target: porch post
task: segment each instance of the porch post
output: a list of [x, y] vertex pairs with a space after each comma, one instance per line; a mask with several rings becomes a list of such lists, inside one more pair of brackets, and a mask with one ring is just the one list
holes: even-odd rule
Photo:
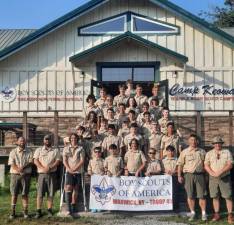
[[27, 112], [23, 112], [23, 136], [28, 143], [28, 133], [27, 118]]
[[232, 150], [232, 146], [233, 136], [233, 111], [229, 111], [229, 146], [230, 152]]
[[58, 111], [54, 111], [54, 146], [57, 147], [58, 147], [59, 142], [58, 135], [58, 126], [59, 120], [58, 115]]

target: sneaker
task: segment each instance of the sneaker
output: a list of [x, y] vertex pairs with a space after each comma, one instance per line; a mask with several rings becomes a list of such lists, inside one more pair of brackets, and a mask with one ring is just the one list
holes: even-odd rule
[[232, 214], [230, 214], [232, 213], [228, 214], [228, 224], [234, 224], [234, 219]]
[[214, 222], [221, 220], [220, 219], [220, 214], [218, 213], [214, 213], [212, 220]]
[[38, 212], [36, 212], [36, 214], [34, 218], [37, 219], [41, 218], [42, 217], [42, 213]]
[[24, 218], [24, 219], [28, 219], [29, 218], [28, 214], [28, 210], [24, 210], [23, 214]]
[[12, 213], [9, 217], [10, 220], [12, 220], [16, 218], [16, 215]]
[[189, 219], [187, 220], [191, 221], [194, 221], [195, 217], [195, 213], [190, 213], [187, 215]]
[[208, 220], [207, 215], [208, 214], [203, 214], [202, 217], [202, 221], [207, 221]]

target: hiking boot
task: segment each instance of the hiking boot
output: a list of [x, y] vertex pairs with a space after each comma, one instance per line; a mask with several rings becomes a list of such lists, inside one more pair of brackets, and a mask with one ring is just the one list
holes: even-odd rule
[[228, 224], [234, 224], [234, 219], [232, 214], [230, 212], [228, 215]]
[[214, 213], [212, 220], [214, 222], [221, 220], [220, 219], [220, 214], [218, 213]]

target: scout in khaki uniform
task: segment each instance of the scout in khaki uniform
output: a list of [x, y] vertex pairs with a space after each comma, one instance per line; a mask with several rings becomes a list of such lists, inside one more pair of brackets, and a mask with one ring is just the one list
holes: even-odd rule
[[118, 130], [119, 126], [119, 120], [115, 118], [114, 110], [111, 108], [110, 107], [107, 111], [107, 118], [106, 118], [108, 121], [108, 125], [112, 124], [113, 125], [114, 125], [116, 130]]
[[57, 179], [56, 175], [57, 167], [60, 163], [61, 161], [61, 157], [59, 149], [55, 148], [52, 147], [52, 141], [51, 136], [47, 135], [44, 138], [44, 143], [43, 147], [36, 149], [35, 153], [34, 154], [34, 164], [36, 165], [38, 174], [37, 195], [37, 212], [35, 218], [39, 218], [42, 216], [41, 209], [42, 204], [45, 193], [47, 193], [47, 198], [48, 216], [51, 217], [52, 215], [53, 198], [56, 190], [56, 179]]
[[159, 120], [162, 116], [162, 107], [159, 106], [159, 102], [158, 98], [152, 98], [150, 102], [150, 106], [149, 111], [154, 117], [155, 120]]
[[161, 95], [160, 90], [160, 86], [157, 82], [156, 85], [155, 83], [152, 89], [152, 95], [149, 99], [149, 101], [148, 99], [150, 105], [151, 100], [154, 98], [158, 98], [159, 100], [159, 105], [163, 107], [165, 106], [165, 100], [163, 96]]
[[[105, 174], [104, 161], [101, 157], [102, 153], [102, 151], [100, 147], [95, 147], [93, 151], [94, 152], [94, 156], [89, 162], [88, 169], [88, 173], [91, 177], [93, 174], [97, 175], [101, 175], [101, 176]], [[95, 209], [91, 209], [91, 212], [94, 213], [99, 212], [99, 210]]]
[[105, 118], [107, 119], [108, 117], [108, 109], [111, 109], [109, 108], [113, 109], [114, 115], [115, 116], [117, 112], [117, 108], [114, 104], [113, 106], [113, 97], [111, 95], [107, 95], [106, 100], [106, 104], [102, 109], [104, 117]]
[[103, 113], [101, 109], [96, 105], [95, 106], [96, 99], [94, 95], [88, 95], [87, 100], [86, 98], [87, 105], [85, 111], [85, 113], [86, 117], [89, 113], [91, 111], [95, 112], [98, 116], [101, 116]]
[[137, 105], [137, 103], [134, 97], [130, 97], [127, 102], [126, 109], [127, 110], [125, 110], [128, 115], [130, 111], [134, 111], [135, 113], [136, 118], [139, 113], [140, 113], [140, 109]]
[[108, 156], [105, 160], [104, 165], [106, 173], [109, 176], [115, 176], [120, 177], [123, 172], [124, 166], [122, 158], [119, 155], [118, 149], [116, 145], [115, 144], [111, 144], [109, 148], [110, 156]]
[[91, 138], [89, 142], [89, 150], [90, 154], [89, 155], [89, 159], [93, 158], [94, 154], [94, 148], [98, 147], [102, 147], [103, 140], [102, 136], [98, 134], [98, 131], [94, 129], [92, 132], [92, 134]]
[[177, 158], [173, 157], [175, 156], [175, 147], [170, 145], [166, 147], [167, 156], [162, 160], [162, 169], [164, 174], [170, 175], [172, 176], [173, 186], [173, 207], [175, 211], [178, 211], [179, 207], [178, 193], [179, 187], [177, 172]]
[[123, 127], [122, 126], [123, 121], [127, 119], [128, 118], [128, 114], [125, 113], [126, 108], [124, 104], [122, 103], [121, 102], [118, 106], [118, 113], [114, 116], [116, 117], [114, 118], [118, 120], [119, 127]]
[[154, 116], [150, 114], [149, 109], [149, 104], [146, 102], [145, 101], [142, 105], [142, 113], [141, 113], [137, 116], [137, 120], [138, 124], [142, 125], [145, 121], [144, 118], [144, 113], [149, 113], [150, 115], [150, 119], [153, 120], [154, 120]]
[[122, 137], [117, 136], [116, 134], [116, 130], [114, 125], [113, 124], [109, 124], [111, 125], [108, 125], [108, 131], [109, 135], [103, 140], [102, 147], [104, 155], [107, 156], [105, 155], [109, 156], [110, 152], [109, 154], [109, 147], [111, 144], [115, 144], [118, 148], [120, 150], [119, 154], [121, 155], [122, 153], [122, 149], [124, 146]]
[[10, 167], [11, 178], [10, 182], [11, 200], [12, 209], [10, 217], [10, 219], [14, 219], [16, 215], [15, 213], [15, 209], [17, 201], [18, 194], [21, 192], [22, 196], [22, 201], [24, 212], [24, 218], [28, 218], [28, 197], [30, 186], [30, 180], [32, 171], [33, 155], [31, 151], [28, 149], [24, 147], [26, 143], [24, 138], [20, 137], [19, 139], [18, 137], [17, 143], [18, 147], [11, 151], [9, 157], [8, 164]]
[[125, 171], [125, 176], [135, 176], [137, 177], [142, 176], [142, 173], [146, 165], [146, 161], [147, 161], [144, 154], [139, 148], [139, 143], [137, 139], [132, 139], [130, 143], [130, 150], [126, 153], [124, 157]]
[[85, 120], [80, 123], [79, 126], [81, 126], [85, 127], [85, 132], [83, 136], [85, 138], [89, 138], [91, 137], [91, 133], [93, 129], [97, 129], [98, 125], [98, 123], [97, 125], [98, 119], [97, 115], [94, 111], [90, 111], [88, 115], [85, 119]]
[[149, 112], [145, 112], [144, 114], [144, 118], [143, 122], [144, 121], [141, 126], [141, 132], [145, 140], [148, 140], [151, 134], [151, 130], [152, 122], [150, 117], [150, 113]]
[[138, 84], [137, 86], [136, 84], [136, 93], [135, 97], [134, 97], [137, 103], [137, 105], [142, 111], [142, 107], [143, 103], [148, 101], [148, 100], [147, 96], [143, 95], [143, 90], [142, 86]]
[[64, 192], [65, 190], [65, 198], [68, 208], [68, 214], [71, 214], [76, 212], [76, 207], [78, 192], [79, 185], [81, 184], [81, 179], [82, 179], [81, 175], [84, 171], [83, 165], [84, 167], [85, 153], [82, 146], [78, 146], [78, 138], [77, 134], [73, 133], [70, 137], [70, 141], [71, 145], [69, 147], [65, 147], [63, 151], [63, 163], [66, 170], [65, 177]]
[[152, 148], [150, 148], [148, 154], [149, 159], [147, 161], [146, 171], [145, 175], [148, 176], [156, 175], [160, 174], [162, 170], [160, 161], [157, 159], [156, 158], [156, 150]]
[[129, 126], [129, 122], [128, 118], [127, 118], [123, 120], [122, 126], [119, 130], [118, 132], [118, 136], [122, 137], [124, 141], [124, 138], [128, 135], [130, 131]]
[[212, 143], [214, 145], [214, 149], [210, 151], [206, 154], [205, 163], [205, 168], [209, 175], [209, 184], [210, 196], [213, 200], [213, 206], [215, 214], [214, 215], [212, 221], [218, 221], [220, 218], [219, 210], [220, 212], [220, 197], [219, 192], [221, 195], [226, 201], [226, 205], [228, 212], [228, 223], [233, 225], [234, 221], [232, 213], [233, 208], [232, 195], [232, 190], [230, 172], [233, 166], [233, 157], [228, 149], [222, 149], [222, 145], [224, 142], [221, 137], [215, 137]]
[[168, 122], [167, 127], [167, 134], [165, 135], [163, 135], [161, 142], [161, 159], [165, 157], [167, 155], [166, 148], [169, 144], [170, 145], [174, 146], [175, 150], [175, 156], [178, 157], [181, 152], [182, 147], [180, 143], [180, 139], [178, 135], [176, 133], [174, 127], [174, 123], [172, 122]]
[[126, 81], [126, 84], [127, 88], [125, 92], [125, 94], [129, 97], [134, 97], [136, 92], [135, 91], [134, 87], [133, 86], [133, 81], [130, 79]]
[[102, 87], [100, 90], [99, 95], [100, 93], [100, 98], [94, 103], [101, 109], [103, 109], [106, 105], [107, 92], [106, 88]]
[[136, 112], [134, 110], [130, 110], [128, 114], [128, 118], [129, 122], [130, 125], [134, 123], [136, 123], [137, 125]]
[[122, 103], [126, 105], [128, 98], [129, 97], [125, 94], [126, 90], [126, 86], [124, 85], [120, 85], [118, 86], [119, 90], [119, 95], [115, 96], [114, 99], [114, 104], [115, 106], [119, 106], [120, 103]]
[[162, 132], [165, 136], [167, 133], [167, 126], [168, 122], [173, 122], [172, 118], [169, 116], [169, 109], [166, 107], [164, 107], [162, 111], [162, 118], [158, 120], [158, 122], [161, 128], [161, 134]]
[[[206, 152], [202, 149], [198, 148], [198, 140], [197, 135], [191, 134], [189, 138], [189, 147], [183, 150], [180, 155], [177, 163], [178, 167], [178, 182], [181, 183], [185, 182], [185, 191], [186, 189], [188, 199], [187, 199], [190, 211], [189, 217], [189, 221], [193, 221], [195, 217], [195, 198], [197, 197], [199, 199], [199, 203], [202, 213], [202, 220], [205, 221], [207, 220], [206, 209], [206, 197], [207, 193], [206, 188], [204, 165], [205, 156]], [[196, 192], [196, 196], [195, 195]]]

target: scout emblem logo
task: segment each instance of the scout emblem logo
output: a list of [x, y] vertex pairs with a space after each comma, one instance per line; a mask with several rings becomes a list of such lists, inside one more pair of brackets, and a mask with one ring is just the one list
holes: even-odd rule
[[103, 178], [100, 183], [99, 185], [93, 185], [92, 188], [92, 192], [95, 197], [96, 201], [101, 203], [103, 205], [111, 200], [111, 196], [113, 196], [115, 194], [116, 190], [114, 186], [112, 185], [108, 185], [108, 184], [105, 178]]
[[16, 90], [14, 88], [10, 88], [6, 87], [5, 89], [0, 92], [0, 100], [4, 102], [11, 102], [15, 100], [16, 96]]

